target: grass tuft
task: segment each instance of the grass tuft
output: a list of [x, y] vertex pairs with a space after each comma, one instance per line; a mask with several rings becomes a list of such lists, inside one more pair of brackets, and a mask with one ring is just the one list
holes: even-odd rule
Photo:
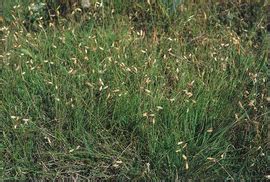
[[27, 6], [26, 0], [6, 3], [5, 21], [1, 29], [1, 44], [3, 48], [1, 55], [0, 83], [1, 87], [0, 102], [1, 137], [0, 148], [1, 159], [0, 168], [1, 180], [87, 180], [183, 180], [188, 179], [245, 180], [267, 180], [269, 159], [267, 144], [269, 137], [269, 33], [266, 28], [268, 23], [266, 10], [270, 3], [264, 1], [249, 3], [244, 1], [208, 3], [195, 3], [184, 1], [139, 1], [129, 2], [118, 0], [92, 3], [88, 10], [72, 9], [64, 15], [59, 14], [53, 19], [44, 5], [37, 13]]

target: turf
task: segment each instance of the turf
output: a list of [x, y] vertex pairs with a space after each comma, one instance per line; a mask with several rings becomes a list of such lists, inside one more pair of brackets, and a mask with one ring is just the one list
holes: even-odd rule
[[0, 179], [5, 180], [78, 180], [133, 180], [137, 181], [154, 180], [218, 179], [223, 180], [266, 180], [269, 174], [269, 155], [267, 151], [269, 116], [269, 34], [266, 29], [267, 17], [264, 9], [269, 4], [255, 3], [196, 3], [186, 2], [170, 4], [159, 1], [153, 3], [124, 1], [104, 1], [102, 5], [96, 3], [91, 9], [85, 12], [77, 11], [67, 17], [50, 20], [40, 20], [29, 13], [25, 1], [7, 2], [6, 21], [1, 27], [2, 45], [0, 78], [1, 92], [0, 111], [1, 130], [0, 150], [1, 157]]

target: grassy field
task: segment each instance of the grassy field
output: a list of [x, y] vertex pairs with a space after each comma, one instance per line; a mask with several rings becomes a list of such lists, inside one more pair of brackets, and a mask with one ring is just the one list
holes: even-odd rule
[[167, 4], [160, 1], [153, 3], [119, 0], [93, 4], [91, 9], [84, 13], [77, 9], [72, 15], [51, 20], [38, 18], [43, 14], [31, 14], [27, 8], [27, 1], [6, 1], [4, 13], [6, 20], [1, 26], [2, 49], [1, 56], [0, 84], [1, 88], [0, 101], [0, 179], [5, 180], [45, 180], [76, 179], [107, 180], [161, 180], [214, 179], [227, 180], [231, 179], [262, 180], [269, 178], [269, 155], [267, 151], [269, 115], [269, 36], [266, 29], [267, 17], [266, 9], [267, 3], [197, 3]]

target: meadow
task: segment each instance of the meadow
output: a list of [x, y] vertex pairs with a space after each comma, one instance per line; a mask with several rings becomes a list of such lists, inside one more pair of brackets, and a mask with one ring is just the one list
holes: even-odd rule
[[84, 10], [77, 8], [69, 14], [50, 16], [42, 4], [29, 8], [29, 0], [5, 1], [4, 18], [0, 31], [1, 40], [0, 101], [0, 180], [115, 180], [153, 181], [194, 180], [198, 179], [211, 180], [269, 180], [269, 100], [269, 49], [270, 37], [267, 28], [267, 1], [241, 1], [224, 2], [218, 1], [210, 3], [205, 1], [192, 2], [182, 1], [129, 1], [123, 0], [92, 2], [90, 9]]

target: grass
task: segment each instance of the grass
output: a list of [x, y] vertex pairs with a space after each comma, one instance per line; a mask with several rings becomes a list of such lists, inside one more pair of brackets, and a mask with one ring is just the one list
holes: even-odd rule
[[[175, 13], [169, 11], [170, 7], [160, 2], [149, 4], [141, 2], [124, 3], [120, 0], [108, 3], [104, 2], [104, 7], [94, 7], [83, 15], [76, 13], [68, 19], [60, 18], [49, 23], [45, 21], [26, 22], [27, 9], [21, 0], [16, 2], [22, 6], [13, 7], [11, 0], [7, 5], [11, 10], [6, 12], [7, 21], [1, 28], [3, 46], [0, 76], [1, 92], [0, 111], [1, 129], [1, 180], [55, 180], [59, 179], [124, 180], [169, 180], [204, 179], [265, 180], [269, 172], [269, 154], [267, 150], [267, 129], [269, 118], [269, 36], [265, 28], [266, 19], [264, 9], [267, 4], [251, 3], [244, 10], [229, 3], [225, 4], [187, 3], [180, 4]], [[254, 19], [250, 22], [241, 15], [242, 11]], [[25, 22], [31, 26], [27, 31]], [[31, 27], [35, 22], [37, 26]]]

